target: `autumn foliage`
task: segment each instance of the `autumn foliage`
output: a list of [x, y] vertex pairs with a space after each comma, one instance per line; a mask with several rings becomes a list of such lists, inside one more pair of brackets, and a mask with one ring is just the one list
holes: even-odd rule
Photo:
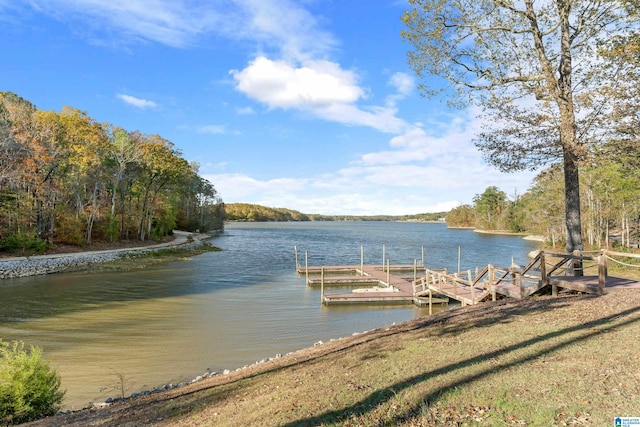
[[135, 131], [131, 132], [108, 123], [99, 123], [82, 111], [68, 107], [59, 112], [39, 110], [28, 101], [8, 91], [0, 94], [0, 251], [20, 249], [30, 252], [40, 252], [45, 246], [59, 243], [84, 245], [96, 240], [108, 241], [160, 239], [177, 226], [187, 230], [221, 228], [224, 210], [222, 201], [212, 184], [198, 175], [198, 165], [187, 162], [171, 142], [157, 135], [148, 135]]

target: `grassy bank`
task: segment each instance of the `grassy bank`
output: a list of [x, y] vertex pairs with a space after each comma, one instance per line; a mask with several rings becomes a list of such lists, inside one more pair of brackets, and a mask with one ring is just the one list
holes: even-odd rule
[[618, 290], [601, 297], [571, 295], [532, 298], [521, 302], [506, 300], [450, 311], [319, 345], [223, 376], [214, 377], [187, 387], [115, 404], [110, 407], [50, 418], [34, 424], [41, 426], [75, 425], [250, 426], [371, 426], [390, 425], [425, 426], [516, 426], [613, 425], [614, 416], [640, 416], [640, 293], [636, 290]]

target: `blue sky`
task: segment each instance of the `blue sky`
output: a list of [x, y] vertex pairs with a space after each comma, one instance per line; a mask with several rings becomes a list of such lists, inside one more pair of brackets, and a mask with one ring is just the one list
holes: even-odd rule
[[98, 121], [161, 136], [173, 142], [187, 160], [200, 163], [200, 174], [212, 182], [226, 203], [243, 202], [295, 209], [307, 213], [368, 215], [379, 214], [408, 214], [443, 211], [470, 201], [493, 184], [510, 195], [528, 190], [534, 173], [502, 174], [483, 161], [472, 140], [480, 125], [471, 110], [449, 110], [444, 99], [426, 99], [417, 92], [415, 78], [406, 61], [407, 44], [400, 38], [402, 12], [408, 7], [405, 1], [371, 0], [0, 0], [0, 91], [12, 91], [45, 110], [60, 111], [65, 104], [84, 111]]

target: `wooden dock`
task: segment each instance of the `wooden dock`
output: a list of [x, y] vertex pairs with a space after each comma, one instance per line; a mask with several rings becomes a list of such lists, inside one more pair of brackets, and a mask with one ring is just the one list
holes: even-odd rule
[[[490, 265], [473, 273], [469, 270], [464, 272], [449, 273], [444, 269], [428, 269], [415, 261], [413, 265], [379, 265], [364, 265], [362, 256], [360, 265], [330, 266], [308, 266], [308, 260], [303, 267], [298, 264], [296, 250], [296, 263], [297, 273], [306, 276], [307, 287], [320, 287], [322, 304], [328, 305], [345, 304], [415, 304], [420, 306], [429, 305], [430, 311], [433, 304], [447, 303], [451, 299], [460, 302], [462, 306], [475, 304], [504, 297], [522, 299], [532, 295], [547, 287], [551, 288], [552, 295], [557, 295], [559, 289], [598, 294], [603, 294], [606, 289], [640, 288], [640, 282], [608, 276], [607, 271], [607, 261], [613, 260], [613, 255], [640, 259], [640, 255], [600, 251], [594, 256], [587, 253], [559, 254], [541, 252], [526, 266], [499, 267]], [[597, 268], [598, 275], [575, 275], [575, 265], [583, 266], [584, 261], [592, 263], [589, 268]], [[352, 288], [350, 292], [325, 292], [325, 288], [347, 287]]]
[[[414, 288], [414, 282], [424, 275], [425, 268], [417, 265], [395, 265], [377, 266], [361, 264], [357, 266], [306, 266], [297, 268], [298, 274], [306, 276], [307, 286], [321, 288], [322, 303], [326, 305], [351, 304], [415, 304], [420, 306], [429, 304], [428, 296], [423, 294], [416, 294]], [[448, 298], [431, 295], [431, 304], [440, 304], [448, 302]], [[354, 288], [349, 292], [334, 292], [326, 293], [324, 290], [338, 287], [345, 287]], [[410, 271], [414, 274], [409, 276]]]

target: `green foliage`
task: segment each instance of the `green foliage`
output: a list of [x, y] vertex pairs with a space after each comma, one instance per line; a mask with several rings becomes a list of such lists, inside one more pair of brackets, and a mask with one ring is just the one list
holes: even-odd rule
[[468, 205], [462, 205], [453, 209], [447, 214], [446, 219], [447, 224], [452, 227], [475, 227], [475, 213], [472, 206]]
[[21, 252], [27, 255], [42, 253], [47, 249], [47, 242], [44, 240], [37, 237], [35, 231], [18, 231], [0, 239], [0, 251], [15, 253]]
[[83, 232], [84, 228], [84, 221], [78, 217], [71, 216], [66, 218], [62, 221], [59, 221], [59, 225], [56, 229], [56, 242], [69, 245], [82, 246], [85, 242], [85, 237]]
[[53, 414], [59, 409], [65, 393], [60, 390], [60, 377], [56, 370], [49, 367], [48, 363], [41, 358], [42, 348], [31, 346], [27, 351], [23, 342], [15, 341], [11, 343], [3, 342], [0, 338], [0, 423], [7, 424], [15, 424], [33, 420], [40, 417]]
[[225, 204], [226, 216], [228, 220], [235, 221], [244, 221], [259, 222], [274, 221], [278, 222], [283, 221], [306, 221], [310, 220], [308, 216], [297, 211], [283, 208], [272, 208], [259, 205], [242, 203]]
[[112, 241], [117, 239], [119, 232], [118, 225], [118, 221], [116, 217], [112, 215], [109, 215], [107, 222], [106, 220], [105, 237], [110, 241]]

